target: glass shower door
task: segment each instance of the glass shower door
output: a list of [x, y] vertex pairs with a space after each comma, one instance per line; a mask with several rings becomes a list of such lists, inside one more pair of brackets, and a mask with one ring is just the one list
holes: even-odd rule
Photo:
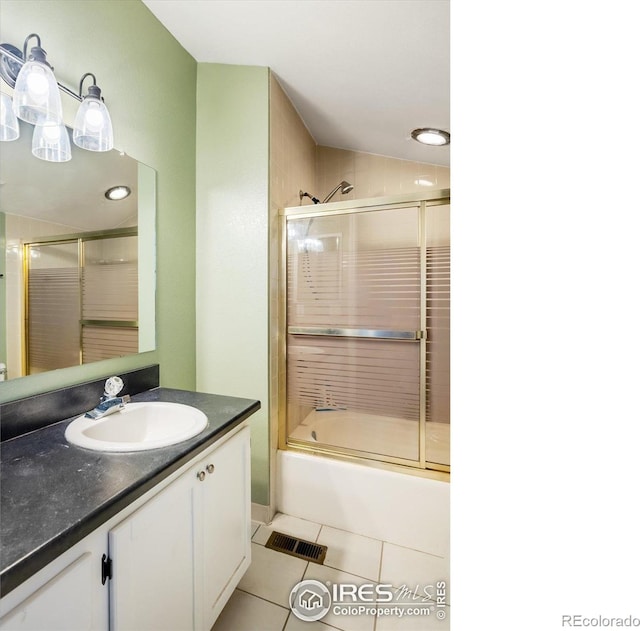
[[138, 353], [138, 240], [137, 235], [86, 240], [83, 247], [82, 284], [82, 355], [84, 363]]
[[421, 414], [426, 394], [422, 386], [425, 370], [423, 336], [425, 310], [423, 299], [424, 259], [421, 255], [421, 214], [419, 204], [408, 207], [354, 212], [302, 218], [289, 218], [287, 224], [287, 439], [356, 455], [362, 455], [407, 464], [420, 462]]
[[25, 359], [25, 375], [138, 353], [138, 240], [136, 235], [101, 235], [89, 236], [75, 235], [71, 238], [51, 237], [50, 241], [24, 244], [25, 262], [25, 297], [26, 311], [24, 335]]
[[68, 242], [32, 244], [25, 245], [26, 270], [26, 302], [27, 306], [25, 346], [26, 374], [35, 374], [55, 369], [78, 365], [80, 361], [80, 330], [79, 323], [81, 306], [79, 293], [80, 275], [78, 262], [79, 250], [78, 241], [74, 240]]

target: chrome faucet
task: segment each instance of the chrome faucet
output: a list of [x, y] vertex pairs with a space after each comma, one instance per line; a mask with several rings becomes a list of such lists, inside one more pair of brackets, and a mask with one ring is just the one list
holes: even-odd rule
[[96, 407], [85, 414], [85, 417], [97, 420], [111, 414], [124, 409], [126, 403], [130, 402], [130, 395], [117, 396], [123, 388], [124, 384], [121, 378], [117, 376], [112, 376], [105, 383], [104, 393], [100, 399], [99, 403]]

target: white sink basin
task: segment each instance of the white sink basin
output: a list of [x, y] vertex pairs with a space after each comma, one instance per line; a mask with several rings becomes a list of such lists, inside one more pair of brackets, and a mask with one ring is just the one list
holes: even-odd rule
[[121, 452], [142, 451], [172, 445], [191, 438], [201, 432], [207, 424], [207, 417], [202, 411], [187, 405], [167, 402], [142, 402], [127, 404], [123, 410], [96, 420], [82, 416], [71, 422], [66, 429], [65, 437], [68, 442], [84, 448], [100, 451]]

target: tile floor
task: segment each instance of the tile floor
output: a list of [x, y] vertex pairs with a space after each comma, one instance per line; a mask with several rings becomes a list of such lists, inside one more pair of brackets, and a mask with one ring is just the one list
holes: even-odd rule
[[[254, 522], [251, 565], [213, 627], [213, 631], [353, 631], [448, 631], [450, 610], [447, 592], [444, 620], [437, 619], [434, 606], [430, 613], [421, 616], [373, 615], [337, 615], [331, 610], [321, 621], [307, 622], [298, 619], [289, 609], [288, 601], [291, 588], [303, 579], [313, 579], [326, 583], [385, 583], [393, 585], [394, 603], [399, 603], [401, 608], [424, 606], [421, 589], [444, 579], [449, 587], [448, 559], [405, 548], [389, 543], [289, 516], [278, 514], [269, 526]], [[264, 547], [273, 529], [296, 537], [329, 546], [323, 566], [308, 562]]]

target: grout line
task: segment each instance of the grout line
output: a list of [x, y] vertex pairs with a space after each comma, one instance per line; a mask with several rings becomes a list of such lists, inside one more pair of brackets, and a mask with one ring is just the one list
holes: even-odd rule
[[383, 543], [387, 543], [394, 546], [408, 550], [409, 550], [430, 556], [445, 560], [449, 557], [446, 556], [439, 555], [429, 552], [425, 552], [424, 550], [420, 550], [406, 546], [401, 545], [390, 541], [383, 540]]
[[263, 597], [245, 590], [238, 587], [236, 587], [236, 590], [240, 591], [248, 595], [252, 596], [261, 600], [268, 603], [272, 604], [285, 610], [288, 610], [288, 608], [276, 602], [271, 601], [266, 598]]
[[382, 579], [382, 566], [383, 562], [384, 550], [385, 543], [386, 542], [382, 541], [380, 557], [378, 571], [378, 581], [379, 583]]
[[357, 578], [363, 579], [365, 581], [379, 583], [379, 579], [371, 579], [370, 577], [366, 577], [344, 569], [329, 565], [326, 562], [322, 564], [313, 564], [316, 565], [327, 567], [343, 573], [348, 574]]
[[367, 539], [374, 540], [372, 541], [384, 542], [384, 540], [369, 536], [343, 529], [332, 526], [327, 525], [323, 525], [323, 527], [325, 526], [328, 528], [342, 532], [343, 532]]

